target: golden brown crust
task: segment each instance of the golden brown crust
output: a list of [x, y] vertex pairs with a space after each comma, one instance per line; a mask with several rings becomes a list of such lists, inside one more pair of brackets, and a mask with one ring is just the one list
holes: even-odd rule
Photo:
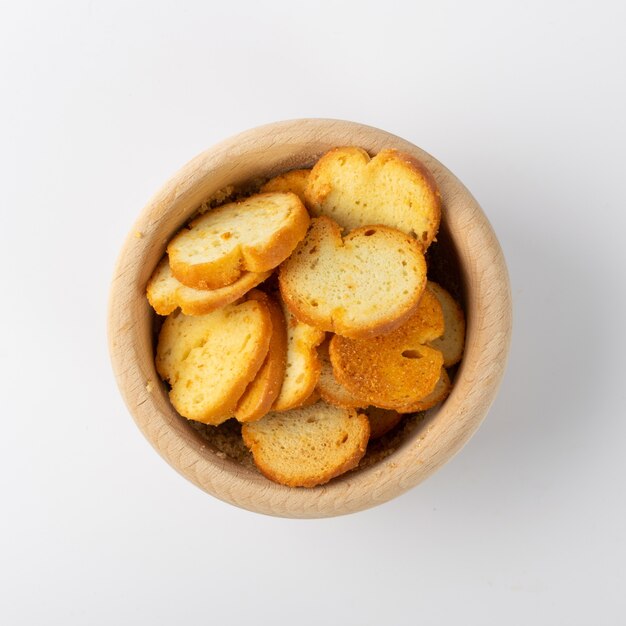
[[[281, 470], [275, 460], [275, 456], [267, 450], [267, 440], [258, 430], [257, 425], [263, 425], [263, 421], [242, 425], [242, 435], [244, 443], [251, 451], [255, 464], [261, 473], [272, 481], [291, 487], [312, 488], [323, 484], [357, 466], [366, 451], [370, 432], [370, 426], [367, 417], [351, 409], [336, 409], [346, 413], [346, 418], [352, 421], [350, 445], [350, 453], [342, 457], [341, 462], [318, 468], [308, 472], [299, 465], [293, 467], [288, 471]], [[304, 432], [294, 436], [287, 433], [281, 439], [281, 449], [287, 452], [301, 447], [308, 450], [308, 445], [321, 444], [330, 448], [335, 444], [345, 443], [348, 438], [337, 443], [331, 439], [320, 442], [318, 433], [314, 430], [310, 433]], [[301, 419], [305, 429], [307, 420], [300, 415], [292, 417], [282, 413], [269, 415], [264, 419], [277, 415], [291, 419]], [[316, 408], [324, 403], [319, 403], [305, 408], [306, 413], [314, 413]]]
[[[177, 280], [186, 286], [196, 289], [209, 290], [219, 289], [235, 282], [244, 271], [240, 250], [234, 249], [217, 260], [211, 263], [200, 263], [192, 265], [178, 261], [175, 252], [168, 246], [168, 253], [170, 265], [173, 274]], [[170, 243], [175, 245], [179, 235], [175, 235]]]
[[[312, 169], [305, 192], [306, 203], [313, 216], [331, 215], [341, 224], [350, 229], [370, 223], [382, 223], [399, 229], [416, 237], [424, 252], [436, 238], [441, 218], [441, 196], [436, 182], [432, 174], [424, 164], [409, 154], [393, 149], [382, 150], [372, 158], [361, 148], [351, 146], [334, 148], [322, 156]], [[392, 211], [379, 210], [372, 214], [370, 201], [370, 211], [363, 211], [363, 217], [359, 218], [356, 205], [367, 207], [368, 197], [372, 199], [379, 194], [393, 198], [389, 206], [405, 208], [402, 220]], [[383, 194], [383, 187], [387, 184], [390, 176], [412, 182], [416, 197], [407, 201], [394, 185]], [[337, 205], [330, 197], [334, 191], [344, 196]], [[390, 175], [381, 177], [376, 176], [385, 167]], [[347, 173], [339, 175], [336, 170], [338, 163], [342, 165], [341, 171]], [[343, 182], [344, 175], [350, 183]], [[355, 178], [358, 183], [355, 187]]]
[[266, 245], [255, 247], [251, 246], [242, 249], [244, 267], [250, 271], [260, 271], [273, 270], [291, 254], [306, 234], [310, 221], [309, 215], [300, 199], [293, 193], [282, 194], [297, 198], [298, 209], [293, 213], [289, 230], [285, 229], [274, 234], [272, 238], [268, 240]]
[[319, 392], [316, 387], [309, 396], [302, 403], [297, 406], [303, 407], [312, 405], [320, 401], [321, 397]]
[[414, 403], [397, 409], [399, 413], [411, 413], [428, 410], [446, 399], [451, 390], [451, 383], [445, 367], [442, 367], [440, 377], [431, 393], [422, 399]]
[[[374, 225], [358, 228], [342, 239], [341, 230], [338, 224], [328, 217], [323, 216], [312, 220], [309, 232], [292, 256], [279, 269], [279, 283], [281, 295], [288, 308], [300, 321], [325, 331], [356, 339], [369, 338], [388, 333], [402, 325], [416, 310], [426, 285], [426, 262], [419, 246], [414, 238], [406, 235], [395, 229], [384, 225]], [[367, 242], [372, 231], [385, 234], [393, 241], [395, 246], [402, 246], [419, 274], [412, 289], [405, 294], [402, 301], [391, 302], [386, 310], [391, 312], [380, 314], [373, 319], [363, 319], [357, 324], [346, 319], [348, 308], [335, 303], [328, 305], [333, 310], [329, 313], [325, 312], [326, 307], [311, 304], [311, 299], [302, 294], [298, 278], [304, 272], [311, 274], [316, 271], [307, 264], [321, 247], [329, 243], [336, 251], [350, 248], [354, 241]], [[313, 298], [314, 302], [324, 299], [324, 291], [333, 279], [338, 280], [337, 276], [319, 276], [319, 297]], [[354, 283], [359, 281], [368, 282], [373, 280], [372, 276], [365, 274], [358, 276], [354, 272], [350, 277]], [[389, 279], [393, 280], [393, 269], [390, 269]]]
[[279, 394], [284, 379], [286, 362], [287, 340], [286, 326], [282, 308], [270, 297], [257, 289], [248, 297], [264, 303], [267, 307], [271, 318], [272, 330], [268, 352], [265, 360], [255, 378], [248, 386], [239, 401], [235, 412], [235, 416], [239, 422], [249, 422], [258, 420], [268, 413]]
[[[254, 317], [256, 342], [245, 360], [239, 362], [236, 379], [221, 378], [219, 382], [220, 386], [214, 390], [205, 387], [201, 390], [208, 397], [200, 404], [191, 403], [189, 394], [198, 389], [193, 382], [200, 366], [203, 372], [210, 372], [215, 361], [222, 356], [207, 352], [198, 352], [198, 348], [207, 346], [215, 335], [199, 333], [184, 351], [185, 366], [172, 361], [171, 353], [180, 339], [178, 335], [177, 318], [183, 315], [177, 311], [168, 316], [162, 327], [157, 347], [156, 366], [160, 376], [171, 384], [170, 399], [174, 407], [184, 417], [208, 424], [219, 424], [232, 416], [240, 399], [250, 382], [254, 379], [265, 360], [269, 348], [272, 326], [269, 310], [263, 302], [253, 301], [228, 306], [234, 307], [245, 306], [250, 315]], [[187, 317], [194, 325], [203, 323], [203, 316]], [[207, 315], [220, 315], [219, 311]], [[188, 337], [194, 333], [185, 333]], [[178, 368], [177, 374], [172, 368]]]
[[343, 408], [365, 408], [367, 403], [353, 395], [347, 388], [343, 387], [335, 377], [329, 355], [329, 339], [321, 344], [318, 350], [318, 354], [321, 365], [321, 370], [316, 389], [323, 400], [330, 404]]
[[271, 319], [269, 311], [263, 303], [259, 302], [262, 313], [262, 318], [263, 330], [261, 334], [268, 339], [254, 357], [248, 360], [245, 374], [237, 381], [232, 386], [232, 390], [228, 397], [222, 405], [222, 410], [216, 413], [215, 417], [208, 413], [199, 418], [195, 417], [196, 421], [213, 424], [221, 423], [232, 416], [238, 402], [248, 385], [255, 377], [263, 363], [269, 349], [269, 339], [271, 336]]
[[[316, 347], [325, 339], [325, 333], [313, 327], [307, 327], [293, 316], [285, 305], [283, 309], [289, 338], [288, 347], [288, 357], [292, 362], [288, 365], [291, 369], [286, 375], [281, 391], [272, 408], [273, 411], [282, 412], [317, 402], [319, 398], [315, 392], [315, 388], [320, 374], [321, 366]], [[303, 368], [294, 371], [294, 361], [299, 358], [304, 364]], [[297, 379], [301, 376], [300, 382], [294, 385], [293, 380], [294, 375]]]
[[362, 411], [368, 418], [370, 425], [370, 441], [378, 439], [390, 431], [401, 421], [403, 416], [397, 411], [382, 409], [374, 406], [370, 406]]
[[440, 352], [424, 345], [416, 345], [410, 350], [415, 356], [409, 357], [412, 362], [408, 367], [403, 362], [401, 352], [394, 358], [379, 353], [374, 349], [367, 349], [363, 346], [358, 347], [342, 342], [345, 338], [336, 335], [331, 343], [330, 353], [337, 379], [355, 395], [359, 394], [366, 403], [385, 409], [399, 410], [426, 397], [434, 388], [439, 378], [439, 373], [443, 363], [443, 358]]
[[[272, 270], [288, 257], [306, 233], [310, 219], [305, 207], [299, 198], [294, 193], [266, 193], [253, 195], [241, 201], [222, 206], [213, 211], [233, 208], [232, 210], [246, 209], [246, 203], [253, 201], [257, 202], [277, 196], [283, 196], [290, 204], [291, 210], [288, 221], [270, 235], [260, 244], [254, 245], [242, 243], [235, 246], [218, 258], [208, 262], [190, 263], [181, 259], [180, 249], [186, 247], [189, 232], [201, 222], [211, 211], [200, 216], [191, 222], [188, 229], [184, 228], [172, 238], [167, 249], [172, 273], [182, 284], [197, 289], [217, 289], [233, 283], [246, 271], [259, 273]], [[215, 236], [224, 237], [230, 233]]]
[[443, 362], [443, 354], [423, 343], [443, 333], [443, 314], [438, 299], [426, 289], [415, 314], [403, 325], [389, 334], [365, 340], [354, 340], [337, 335], [331, 339], [329, 353], [335, 376], [349, 391], [369, 404], [383, 408], [398, 410], [421, 400], [431, 393], [439, 379]]
[[445, 323], [445, 330], [442, 336], [429, 342], [431, 346], [441, 351], [444, 357], [444, 366], [449, 367], [459, 362], [463, 356], [465, 335], [465, 317], [462, 309], [458, 302], [451, 296], [449, 292], [442, 287], [437, 283], [429, 280], [428, 287], [438, 299], [442, 306]]
[[309, 179], [310, 169], [296, 169], [284, 173], [274, 177], [265, 183], [260, 190], [262, 192], [290, 192], [295, 193], [308, 208], [305, 196], [305, 190]]
[[248, 272], [241, 275], [237, 281], [225, 287], [214, 290], [199, 290], [187, 287], [173, 277], [166, 255], [157, 266], [148, 283], [146, 291], [150, 303], [158, 315], [168, 315], [179, 307], [185, 315], [197, 316], [206, 314], [236, 301], [269, 277], [271, 272], [258, 273]]
[[311, 352], [311, 356], [308, 367], [305, 374], [307, 383], [301, 387], [301, 391], [297, 396], [293, 396], [289, 399], [280, 400], [275, 403], [271, 410], [278, 412], [284, 412], [293, 409], [312, 404], [318, 401], [320, 396], [316, 394], [316, 386], [320, 371], [320, 364], [317, 358], [315, 350], [315, 346], [312, 346]]
[[320, 157], [312, 169], [309, 178], [307, 186], [305, 190], [305, 198], [312, 211], [313, 215], [318, 216], [323, 215], [323, 204], [329, 193], [332, 191], [333, 181], [328, 179], [327, 170], [327, 165], [336, 159], [340, 159], [346, 157], [352, 157], [364, 167], [371, 161], [370, 156], [364, 149], [353, 146], [340, 146], [330, 150]]
[[431, 215], [430, 218], [430, 227], [426, 237], [419, 233], [415, 233], [416, 237], [425, 251], [436, 238], [439, 228], [442, 212], [440, 191], [434, 177], [427, 167], [417, 159], [411, 155], [394, 149], [388, 149], [380, 152], [377, 156], [379, 157], [383, 156], [388, 159], [394, 158], [403, 163], [417, 173], [422, 178], [424, 186], [427, 187], [432, 195], [432, 202], [430, 206]]
[[442, 306], [432, 289], [429, 289], [427, 284], [427, 287], [422, 295], [418, 306], [411, 321], [411, 324], [402, 329], [403, 336], [408, 340], [419, 343], [426, 343], [434, 340], [442, 336], [445, 331], [445, 326]]
[[259, 285], [271, 275], [270, 271], [266, 272], [245, 272], [233, 283], [225, 287], [209, 292], [204, 300], [188, 298], [186, 291], [189, 288], [184, 288], [177, 294], [179, 305], [184, 314], [189, 315], [201, 315], [205, 314], [234, 302]]
[[[147, 300], [158, 315], [167, 316], [178, 308], [179, 305], [176, 296], [176, 288], [169, 288], [170, 283], [172, 283], [173, 277], [170, 278], [171, 272], [169, 268], [167, 255], [165, 255], [157, 265], [150, 278], [147, 284], [146, 291]], [[168, 282], [166, 288], [160, 287], [163, 280]], [[174, 285], [179, 284], [177, 280]]]

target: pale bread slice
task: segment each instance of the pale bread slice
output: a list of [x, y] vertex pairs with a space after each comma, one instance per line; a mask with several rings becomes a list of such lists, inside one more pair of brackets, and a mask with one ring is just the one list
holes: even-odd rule
[[245, 271], [262, 272], [272, 270], [288, 257], [305, 234], [309, 223], [308, 213], [299, 198], [294, 193], [267, 193], [254, 195], [239, 202], [233, 202], [211, 210], [195, 219], [171, 240], [167, 248], [171, 268], [175, 277], [187, 286], [199, 289], [215, 289], [234, 283]]
[[316, 389], [318, 390], [320, 395], [327, 403], [344, 408], [365, 408], [368, 403], [352, 395], [347, 389], [338, 382], [334, 374], [328, 351], [328, 340], [320, 345], [318, 352], [318, 356], [320, 360], [321, 366], [320, 374]]
[[355, 467], [365, 453], [370, 432], [369, 423], [366, 416], [359, 414], [354, 410], [335, 407], [321, 401], [313, 405], [279, 413], [270, 413], [260, 420], [242, 425], [242, 434], [244, 442], [251, 451], [257, 468], [270, 480], [292, 487], [313, 487], [324, 484], [333, 478]]
[[266, 305], [255, 299], [232, 304], [202, 316], [187, 316], [177, 310], [167, 317], [162, 327], [157, 345], [156, 368], [161, 377], [171, 385], [170, 399], [174, 407], [182, 417], [210, 424], [219, 424], [232, 416], [240, 398], [261, 367], [267, 355], [272, 329], [270, 314]]
[[451, 390], [451, 383], [448, 375], [446, 369], [442, 367], [439, 379], [431, 393], [415, 403], [398, 408], [398, 412], [403, 414], [407, 413], [411, 413], [428, 410], [443, 401], [449, 394]]
[[280, 392], [273, 406], [273, 411], [286, 411], [316, 400], [320, 397], [313, 395], [320, 373], [320, 364], [317, 352], [317, 346], [325, 339], [325, 333], [307, 324], [297, 320], [281, 301], [287, 329], [287, 361], [285, 375]]
[[428, 286], [438, 299], [442, 306], [445, 326], [444, 334], [441, 337], [431, 341], [429, 345], [442, 352], [444, 359], [444, 366], [449, 367], [457, 363], [461, 360], [463, 354], [465, 337], [465, 319], [463, 311], [459, 304], [453, 298], [448, 291], [435, 282], [429, 281]]
[[256, 421], [268, 413], [279, 394], [285, 376], [287, 345], [287, 336], [285, 318], [281, 307], [273, 298], [256, 289], [249, 297], [264, 303], [269, 310], [272, 326], [271, 338], [267, 355], [264, 362], [254, 380], [250, 383], [237, 405], [235, 416], [239, 422]]
[[363, 411], [370, 423], [370, 441], [377, 439], [388, 433], [390, 431], [401, 421], [403, 416], [397, 411], [383, 409], [373, 406], [369, 406]]
[[440, 195], [434, 178], [424, 165], [410, 155], [391, 149], [383, 150], [371, 159], [365, 150], [354, 147], [340, 147], [332, 150], [321, 157], [311, 171], [305, 195], [313, 216], [327, 215], [349, 230], [372, 224], [381, 224], [389, 226], [416, 237], [425, 251], [437, 235], [441, 214]]
[[147, 298], [158, 315], [168, 315], [179, 307], [185, 315], [203, 315], [236, 301], [269, 277], [272, 272], [245, 272], [234, 283], [215, 290], [203, 290], [190, 288], [179, 282], [173, 275], [166, 255], [157, 266], [150, 279], [147, 286]]
[[390, 331], [402, 324], [416, 309], [426, 284], [426, 263], [420, 248], [414, 239], [392, 228], [374, 225], [356, 229], [342, 240], [340, 227], [327, 216], [312, 220], [309, 232], [288, 260], [281, 265], [279, 276], [280, 291], [286, 304], [298, 319], [320, 329], [355, 338], [370, 337]]
[[309, 176], [311, 170], [307, 169], [297, 169], [286, 172], [275, 177], [266, 182], [260, 189], [261, 192], [291, 192], [296, 194], [306, 206], [305, 190], [308, 182]]
[[397, 410], [417, 402], [431, 393], [440, 377], [443, 361], [442, 353], [424, 344], [441, 335], [444, 329], [443, 315], [441, 305], [431, 291], [427, 289], [422, 296], [417, 311], [400, 327], [387, 335], [375, 337], [368, 340], [345, 338], [335, 334], [330, 343], [329, 353], [336, 379], [354, 395], [363, 399], [369, 404], [383, 408]]

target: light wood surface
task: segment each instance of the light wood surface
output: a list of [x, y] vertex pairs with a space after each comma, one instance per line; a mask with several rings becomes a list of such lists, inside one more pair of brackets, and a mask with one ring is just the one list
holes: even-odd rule
[[[114, 273], [109, 304], [109, 340], [112, 363], [122, 395], [139, 428], [162, 457], [181, 474], [207, 492], [234, 505], [265, 514], [302, 518], [325, 517], [355, 512], [389, 500], [420, 483], [458, 452], [480, 425], [494, 399], [505, 368], [511, 332], [511, 300], [508, 276], [503, 255], [491, 226], [476, 201], [458, 179], [433, 157], [406, 141], [381, 130], [346, 121], [307, 119], [275, 123], [248, 131], [206, 150], [186, 165], [148, 202], [125, 242]], [[371, 467], [339, 477], [327, 485], [311, 489], [289, 488], [271, 482], [256, 472], [216, 453], [173, 409], [154, 367], [152, 336], [153, 316], [145, 296], [146, 282], [164, 252], [168, 240], [209, 195], [230, 184], [238, 185], [260, 176], [271, 176], [286, 170], [310, 166], [324, 151], [339, 145], [358, 145], [372, 154], [389, 147], [406, 151], [424, 162], [436, 178], [442, 194], [445, 226], [454, 244], [460, 262], [466, 302], [467, 327], [466, 348], [451, 394], [441, 407], [431, 410], [422, 424], [392, 455]]]

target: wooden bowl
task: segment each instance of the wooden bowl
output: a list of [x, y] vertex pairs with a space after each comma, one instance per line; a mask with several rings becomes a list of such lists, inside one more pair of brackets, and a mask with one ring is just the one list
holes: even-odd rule
[[[122, 249], [112, 281], [109, 315], [109, 342], [113, 366], [122, 395], [139, 428], [162, 457], [181, 474], [208, 493], [233, 504], [257, 512], [286, 517], [309, 518], [333, 516], [359, 511], [394, 498], [424, 480], [453, 456], [465, 444], [483, 420], [495, 396], [505, 368], [511, 332], [511, 296], [505, 260], [493, 230], [476, 201], [455, 176], [430, 155], [406, 141], [381, 130], [346, 121], [305, 119], [276, 123], [253, 129], [208, 149], [182, 168], [150, 201], [137, 220]], [[145, 297], [146, 282], [165, 250], [167, 242], [207, 197], [228, 185], [240, 185], [255, 178], [271, 176], [290, 169], [311, 166], [327, 149], [343, 145], [361, 146], [371, 154], [390, 147], [410, 153], [426, 164], [437, 179], [443, 200], [444, 218], [439, 239], [445, 241], [451, 258], [456, 257], [467, 319], [466, 352], [457, 372], [452, 393], [442, 405], [430, 411], [390, 456], [365, 468], [344, 475], [314, 489], [290, 488], [271, 482], [255, 471], [218, 452], [172, 408], [154, 365], [153, 313]]]

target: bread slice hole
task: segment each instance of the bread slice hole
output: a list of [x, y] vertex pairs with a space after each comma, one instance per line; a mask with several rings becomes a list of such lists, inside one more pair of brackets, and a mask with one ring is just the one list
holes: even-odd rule
[[420, 353], [418, 351], [408, 349], [410, 350], [404, 350], [401, 355], [405, 358], [413, 359], [417, 359], [422, 358]]

